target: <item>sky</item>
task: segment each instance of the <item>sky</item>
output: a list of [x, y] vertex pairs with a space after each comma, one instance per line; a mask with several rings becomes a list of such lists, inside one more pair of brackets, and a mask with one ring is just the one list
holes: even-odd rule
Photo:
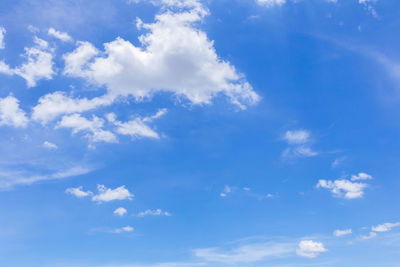
[[400, 39], [398, 34], [400, 2], [393, 0], [88, 0], [3, 0], [0, 6], [0, 266], [15, 267], [204, 267], [379, 266], [400, 267], [400, 179], [400, 120]]

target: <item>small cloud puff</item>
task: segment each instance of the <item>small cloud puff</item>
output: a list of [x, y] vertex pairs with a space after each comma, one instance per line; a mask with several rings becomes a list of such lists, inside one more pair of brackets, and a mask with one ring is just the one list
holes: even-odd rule
[[310, 240], [301, 240], [296, 251], [296, 254], [299, 256], [309, 258], [314, 258], [316, 257], [321, 253], [329, 251], [324, 247], [323, 243]]

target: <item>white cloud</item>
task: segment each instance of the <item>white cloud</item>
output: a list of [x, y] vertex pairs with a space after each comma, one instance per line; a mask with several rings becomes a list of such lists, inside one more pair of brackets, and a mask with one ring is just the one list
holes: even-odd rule
[[391, 229], [397, 227], [399, 227], [400, 226], [400, 222], [395, 222], [397, 223], [386, 223], [371, 227], [372, 231], [377, 232], [385, 232], [393, 230]]
[[30, 185], [34, 183], [43, 181], [60, 179], [64, 179], [70, 177], [82, 175], [89, 173], [91, 169], [85, 167], [77, 166], [67, 169], [63, 170], [46, 175], [35, 175], [29, 174], [22, 172], [0, 172], [0, 188], [8, 189], [14, 186], [19, 185]]
[[134, 195], [129, 192], [125, 187], [126, 186], [121, 186], [114, 189], [107, 188], [103, 185], [98, 185], [97, 190], [98, 188], [98, 194], [94, 195], [92, 198], [93, 201], [100, 202], [107, 202], [117, 200], [132, 200], [134, 196]]
[[324, 247], [323, 243], [310, 240], [301, 240], [296, 251], [296, 254], [299, 256], [309, 258], [314, 258], [316, 257], [321, 253], [329, 251]]
[[0, 72], [4, 74], [11, 75], [17, 75], [25, 79], [28, 87], [34, 87], [39, 80], [44, 79], [50, 80], [55, 73], [53, 70], [53, 58], [52, 49], [50, 49], [47, 42], [39, 38], [35, 37], [34, 40], [35, 45], [32, 47], [26, 47], [24, 57], [26, 58], [26, 62], [19, 66], [20, 67], [12, 68], [3, 61], [0, 61]]
[[82, 190], [82, 186], [80, 186], [76, 188], [67, 188], [65, 192], [69, 194], [73, 195], [79, 198], [82, 198], [93, 195], [94, 194], [90, 191], [84, 191]]
[[73, 114], [71, 115], [67, 115], [62, 117], [61, 121], [57, 124], [56, 128], [69, 128], [73, 129], [72, 133], [75, 134], [79, 132], [86, 132], [85, 136], [92, 142], [107, 142], [111, 143], [117, 141], [116, 136], [112, 132], [108, 131], [102, 129], [104, 124], [104, 120], [93, 115], [92, 120], [87, 119], [78, 114]]
[[138, 213], [137, 217], [152, 216], [170, 216], [172, 215], [168, 212], [162, 211], [161, 209], [151, 210], [149, 209]]
[[126, 122], [121, 122], [116, 120], [116, 116], [112, 113], [107, 115], [107, 119], [112, 123], [117, 126], [116, 132], [123, 135], [128, 135], [132, 137], [144, 137], [158, 139], [159, 137], [158, 133], [149, 127], [146, 123], [150, 122], [154, 119], [156, 119], [162, 116], [166, 113], [166, 109], [162, 109], [154, 115], [150, 117], [146, 117], [142, 118], [138, 117], [130, 121]]
[[63, 32], [58, 31], [53, 28], [49, 28], [48, 33], [49, 36], [52, 36], [64, 42], [71, 42], [73, 41], [72, 37], [67, 34], [69, 33]]
[[279, 6], [280, 6], [286, 3], [286, 0], [256, 0], [256, 2], [260, 5], [268, 7]]
[[310, 136], [310, 132], [305, 130], [300, 130], [290, 131], [290, 130], [285, 133], [284, 138], [289, 144], [303, 144], [309, 142]]
[[374, 232], [370, 232], [369, 235], [362, 235], [359, 237], [363, 240], [367, 240], [375, 237], [378, 235]]
[[58, 149], [58, 146], [55, 144], [48, 141], [46, 141], [43, 143], [43, 147], [48, 148], [46, 149], [54, 150]]
[[184, 97], [194, 104], [209, 104], [214, 96], [224, 94], [230, 98], [231, 102], [243, 108], [258, 101], [259, 97], [245, 80], [242, 74], [238, 73], [232, 65], [219, 59], [213, 46], [213, 42], [208, 39], [206, 34], [195, 27], [195, 23], [200, 22], [208, 13], [198, 1], [161, 1], [176, 6], [183, 5], [190, 8], [186, 11], [172, 12], [167, 11], [157, 15], [154, 23], [147, 24], [138, 20], [137, 26], [149, 31], [138, 38], [142, 46], [138, 47], [120, 37], [109, 43], [104, 44], [105, 50], [102, 56], [97, 56], [99, 52], [94, 46], [87, 42], [80, 42], [78, 48], [74, 51], [64, 55], [66, 65], [63, 73], [71, 76], [84, 78], [90, 82], [101, 86], [105, 86], [111, 95], [119, 96], [134, 96], [138, 101], [149, 97], [158, 92], [169, 92], [179, 97]]
[[225, 197], [230, 193], [232, 192], [232, 188], [230, 186], [226, 185], [225, 186], [223, 192], [220, 193], [221, 198], [222, 197]]
[[373, 178], [371, 175], [364, 173], [360, 172], [362, 173], [358, 173], [358, 175], [352, 175], [351, 178], [352, 181], [361, 180], [369, 180]]
[[346, 235], [348, 235], [352, 233], [352, 229], [345, 229], [343, 230], [335, 230], [333, 233], [334, 236], [339, 237]]
[[116, 211], [115, 209], [113, 213], [119, 216], [125, 216], [123, 215], [127, 214], [127, 210], [125, 209], [126, 208], [120, 207], [116, 209]]
[[4, 125], [18, 127], [26, 127], [28, 123], [28, 120], [26, 116], [24, 111], [19, 107], [19, 101], [14, 96], [10, 95], [9, 96], [4, 98], [0, 98], [0, 125]]
[[118, 228], [114, 230], [112, 230], [112, 233], [117, 233], [117, 234], [125, 232], [133, 232], [134, 230], [134, 228], [130, 226], [126, 226], [124, 227]]
[[282, 157], [284, 158], [301, 157], [313, 157], [319, 154], [315, 151], [310, 147], [309, 143], [311, 142], [310, 137], [311, 137], [311, 133], [309, 131], [305, 130], [297, 130], [291, 131], [289, 130], [284, 134], [283, 139], [288, 143], [289, 147], [287, 147], [282, 153]]
[[62, 115], [67, 114], [78, 113], [88, 111], [97, 108], [101, 106], [107, 106], [112, 104], [114, 100], [113, 96], [108, 95], [104, 95], [100, 97], [95, 97], [91, 99], [83, 98], [73, 98], [68, 96], [63, 92], [58, 91], [53, 93], [42, 96], [39, 100], [37, 105], [33, 109], [32, 118], [37, 121], [44, 123], [46, 123]]
[[334, 181], [322, 179], [318, 181], [317, 188], [322, 188], [330, 190], [335, 196], [339, 197], [343, 197], [348, 199], [361, 198], [364, 194], [364, 189], [369, 185], [362, 183], [360, 183], [352, 182], [348, 180], [344, 179], [334, 180]]
[[278, 258], [282, 257], [294, 252], [293, 244], [281, 243], [260, 243], [258, 244], [253, 244], [243, 245], [239, 247], [227, 250], [219, 248], [211, 248], [195, 249], [194, 252], [195, 256], [201, 258], [206, 261], [213, 262], [217, 262], [223, 264], [239, 264], [255, 262], [263, 260]]
[[365, 8], [368, 12], [369, 13], [375, 18], [378, 18], [378, 15], [373, 5], [373, 4], [377, 2], [377, 0], [359, 0], [359, 4], [364, 5]]
[[4, 27], [0, 26], [0, 49], [4, 49], [5, 47], [4, 36], [6, 32], [6, 29]]
[[48, 46], [48, 42], [38, 38], [36, 36], [34, 40], [36, 45], [29, 48], [25, 48], [25, 55], [27, 61], [17, 68], [13, 69], [13, 73], [20, 76], [26, 80], [28, 87], [32, 87], [36, 86], [37, 82], [42, 79], [50, 80], [55, 73], [53, 70], [53, 55], [51, 50]]

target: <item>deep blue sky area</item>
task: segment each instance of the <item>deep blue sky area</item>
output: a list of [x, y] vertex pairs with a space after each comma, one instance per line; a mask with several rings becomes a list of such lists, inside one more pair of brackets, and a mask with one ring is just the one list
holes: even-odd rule
[[400, 267], [400, 163], [400, 37], [400, 2], [392, 0], [151, 0], [138, 0], [3, 0], [0, 8], [0, 266], [11, 267], [215, 267], [367, 266]]

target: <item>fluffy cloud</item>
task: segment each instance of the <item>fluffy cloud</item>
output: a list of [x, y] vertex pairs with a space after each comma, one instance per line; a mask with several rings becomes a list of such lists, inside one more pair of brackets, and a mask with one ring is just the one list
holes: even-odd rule
[[103, 185], [98, 185], [97, 190], [98, 188], [98, 194], [94, 195], [93, 194], [92, 200], [98, 202], [107, 202], [117, 200], [132, 200], [134, 196], [134, 195], [129, 192], [125, 187], [126, 186], [121, 186], [114, 189], [107, 188]]
[[364, 189], [369, 185], [362, 183], [360, 183], [352, 182], [348, 180], [344, 179], [334, 180], [335, 181], [325, 180], [322, 179], [318, 181], [317, 188], [322, 188], [330, 190], [334, 195], [334, 196], [347, 198], [348, 199], [361, 198], [364, 194]]
[[25, 79], [28, 87], [34, 87], [39, 80], [44, 79], [51, 79], [55, 72], [53, 70], [53, 57], [52, 50], [49, 46], [47, 42], [39, 38], [35, 37], [34, 42], [36, 46], [25, 48], [25, 52], [24, 56], [27, 61], [20, 66], [12, 69], [2, 61], [1, 64], [0, 71], [6, 74], [10, 75], [12, 74], [17, 75]]
[[99, 86], [105, 86], [110, 94], [116, 96], [134, 96], [138, 101], [149, 97], [158, 92], [169, 92], [179, 97], [184, 97], [194, 104], [207, 104], [211, 103], [212, 98], [220, 94], [224, 94], [230, 98], [231, 102], [243, 108], [258, 101], [259, 97], [245, 80], [243, 75], [239, 74], [232, 65], [219, 59], [213, 46], [213, 42], [208, 39], [206, 34], [195, 27], [195, 23], [200, 22], [208, 12], [196, 1], [160, 1], [166, 6], [189, 7], [189, 10], [176, 12], [165, 12], [157, 15], [155, 23], [145, 24], [138, 19], [137, 27], [149, 31], [138, 38], [142, 46], [138, 47], [126, 40], [119, 38], [104, 45], [105, 51], [98, 57], [99, 52], [93, 45], [87, 42], [80, 42], [78, 48], [74, 51], [64, 55], [65, 65], [64, 74], [74, 77], [81, 77]]
[[107, 142], [111, 143], [117, 141], [116, 136], [112, 132], [108, 131], [102, 129], [104, 124], [104, 120], [93, 115], [92, 120], [87, 119], [78, 114], [73, 114], [71, 115], [67, 115], [62, 117], [61, 121], [57, 124], [56, 128], [69, 128], [73, 129], [72, 133], [75, 134], [79, 132], [85, 132], [88, 139], [92, 142]]
[[364, 173], [360, 172], [362, 173], [358, 173], [357, 175], [352, 175], [351, 178], [352, 181], [361, 180], [369, 180], [373, 178], [371, 175]]
[[55, 144], [48, 141], [46, 141], [43, 143], [43, 147], [48, 148], [46, 149], [54, 150], [58, 149], [58, 146]]
[[48, 33], [48, 35], [58, 39], [64, 42], [71, 42], [73, 41], [72, 37], [68, 35], [68, 33], [58, 31], [53, 28], [49, 28]]
[[162, 116], [166, 113], [166, 109], [162, 109], [152, 116], [142, 118], [138, 117], [130, 121], [126, 122], [121, 122], [116, 120], [115, 114], [111, 113], [107, 115], [107, 119], [117, 127], [116, 132], [123, 135], [128, 135], [132, 137], [144, 137], [158, 139], [159, 137], [158, 133], [157, 133], [146, 124], [147, 123], [152, 121]]
[[386, 223], [371, 227], [372, 231], [377, 232], [385, 232], [393, 230], [391, 229], [397, 227], [399, 227], [400, 226], [400, 222], [395, 222], [397, 223]]
[[4, 27], [0, 26], [0, 49], [4, 49], [5, 47], [4, 36], [6, 32], [6, 29]]
[[126, 208], [120, 207], [116, 209], [116, 211], [115, 209], [113, 213], [119, 216], [125, 216], [123, 215], [127, 214], [127, 210], [125, 209]]
[[161, 209], [151, 210], [149, 209], [142, 212], [139, 212], [137, 216], [139, 217], [152, 216], [170, 216], [172, 215], [168, 212], [162, 211]]
[[309, 258], [313, 258], [317, 257], [320, 253], [327, 252], [327, 250], [321, 242], [317, 242], [310, 240], [301, 240], [296, 251], [296, 254], [299, 256]]
[[76, 196], [81, 197], [92, 196], [92, 201], [99, 202], [99, 203], [104, 202], [108, 202], [116, 200], [132, 200], [134, 196], [133, 194], [129, 192], [130, 191], [125, 188], [125, 186], [121, 186], [114, 189], [112, 189], [108, 188], [103, 185], [98, 185], [97, 187], [98, 193], [94, 194], [90, 191], [84, 191], [82, 190], [82, 186], [75, 188], [67, 188], [66, 192]]
[[239, 247], [232, 249], [226, 250], [219, 248], [212, 248], [196, 249], [194, 250], [195, 256], [200, 258], [206, 261], [213, 262], [217, 262], [223, 264], [239, 264], [255, 262], [263, 260], [277, 258], [288, 255], [294, 251], [292, 244], [280, 243], [261, 243], [257, 244], [253, 244], [243, 245]]
[[333, 233], [334, 236], [338, 237], [351, 234], [352, 232], [352, 230], [350, 229], [345, 229], [343, 230], [335, 230]]
[[67, 114], [79, 113], [95, 109], [102, 106], [107, 106], [112, 104], [114, 100], [113, 96], [106, 95], [99, 97], [95, 97], [91, 99], [83, 98], [73, 98], [67, 95], [63, 92], [58, 91], [53, 93], [42, 96], [39, 100], [37, 105], [33, 109], [32, 118], [44, 124], [62, 115]]
[[130, 226], [126, 226], [124, 227], [118, 228], [114, 230], [110, 231], [113, 233], [117, 233], [117, 234], [125, 232], [130, 232], [134, 231], [134, 228]]
[[74, 195], [76, 197], [81, 198], [85, 197], [90, 196], [93, 194], [91, 191], [84, 191], [82, 190], [82, 186], [78, 186], [80, 187], [72, 188], [67, 188], [65, 192], [69, 194]]
[[23, 127], [27, 126], [28, 122], [28, 120], [23, 110], [19, 108], [19, 103], [18, 99], [17, 99], [11, 95], [5, 98], [0, 98], [0, 125], [4, 125], [18, 127]]

